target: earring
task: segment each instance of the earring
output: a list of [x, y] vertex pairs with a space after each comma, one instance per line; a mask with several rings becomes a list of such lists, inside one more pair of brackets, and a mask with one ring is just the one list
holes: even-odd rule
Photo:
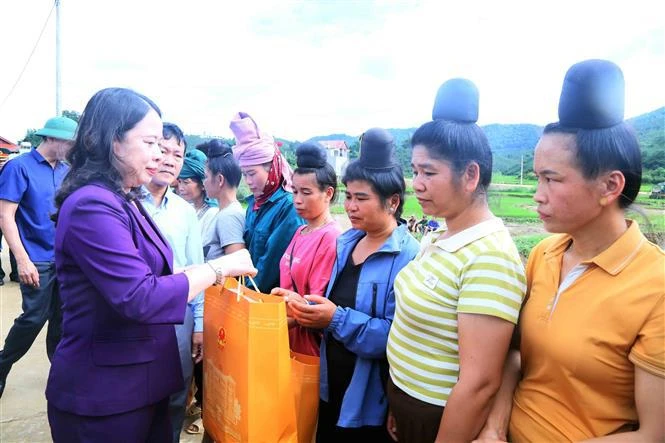
[[599, 199], [599, 204], [602, 206], [606, 206], [608, 202], [606, 197], [601, 197], [600, 201]]

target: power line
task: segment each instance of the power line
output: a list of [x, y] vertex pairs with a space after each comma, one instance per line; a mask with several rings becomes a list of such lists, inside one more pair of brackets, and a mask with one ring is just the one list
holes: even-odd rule
[[14, 91], [16, 87], [20, 81], [40, 41], [47, 26], [50, 18], [55, 7], [55, 1], [51, 9], [41, 30], [37, 40], [15, 82], [8, 93], [0, 104], [0, 111], [2, 110], [7, 101]]

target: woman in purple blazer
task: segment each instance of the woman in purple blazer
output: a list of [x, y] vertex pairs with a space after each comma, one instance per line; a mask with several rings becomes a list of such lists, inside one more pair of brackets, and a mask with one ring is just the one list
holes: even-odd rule
[[54, 354], [46, 392], [52, 437], [55, 442], [100, 442], [111, 441], [134, 442], [169, 442], [172, 438], [167, 409], [169, 395], [183, 388], [177, 344], [173, 324], [183, 323], [187, 301], [227, 275], [254, 274], [255, 270], [246, 250], [183, 270], [174, 270], [170, 247], [137, 199], [141, 189], [159, 169], [162, 155], [159, 146], [163, 126], [159, 109], [149, 98], [126, 89], [110, 88], [99, 91], [89, 101], [80, 120], [75, 144], [68, 156], [71, 168], [56, 199], [56, 270], [60, 282], [63, 313], [63, 337]]

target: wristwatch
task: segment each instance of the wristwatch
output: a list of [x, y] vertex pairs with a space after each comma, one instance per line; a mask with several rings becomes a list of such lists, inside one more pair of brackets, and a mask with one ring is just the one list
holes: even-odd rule
[[215, 273], [216, 275], [216, 280], [214, 284], [214, 285], [218, 285], [221, 284], [225, 277], [222, 271], [221, 267], [216, 268], [211, 262], [207, 262], [207, 263]]

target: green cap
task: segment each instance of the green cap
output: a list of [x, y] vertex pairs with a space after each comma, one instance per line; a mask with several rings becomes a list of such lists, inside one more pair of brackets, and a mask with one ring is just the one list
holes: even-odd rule
[[55, 117], [47, 120], [43, 128], [35, 132], [36, 135], [44, 137], [49, 137], [64, 140], [74, 140], [77, 127], [77, 122], [67, 117]]

